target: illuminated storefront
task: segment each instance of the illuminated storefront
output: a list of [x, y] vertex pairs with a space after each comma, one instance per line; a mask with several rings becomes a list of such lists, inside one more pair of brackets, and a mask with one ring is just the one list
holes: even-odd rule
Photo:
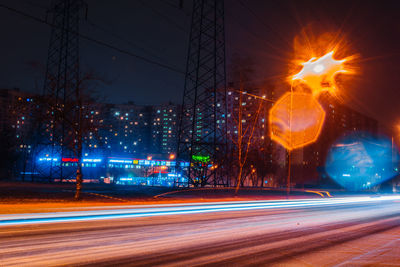
[[[174, 186], [187, 183], [187, 180], [180, 173], [176, 173], [176, 161], [170, 160], [165, 160], [130, 158], [115, 157], [97, 158], [84, 157], [81, 162], [82, 166], [83, 175], [86, 182], [109, 183], [128, 185], [159, 186]], [[74, 174], [79, 160], [76, 158], [61, 158], [44, 156], [38, 158], [38, 165], [40, 165], [40, 175], [44, 177], [49, 176], [52, 168], [57, 168], [62, 167], [66, 176], [65, 181], [75, 181]], [[189, 162], [183, 162], [182, 166], [185, 168], [189, 166]]]

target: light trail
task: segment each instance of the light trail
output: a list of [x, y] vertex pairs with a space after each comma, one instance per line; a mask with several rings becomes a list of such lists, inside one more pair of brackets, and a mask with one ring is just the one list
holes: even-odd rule
[[400, 196], [393, 196], [365, 197], [347, 197], [341, 198], [319, 199], [286, 200], [264, 201], [246, 201], [224, 202], [202, 203], [159, 205], [153, 205], [131, 206], [127, 208], [115, 210], [105, 210], [85, 211], [63, 212], [41, 213], [2, 215], [0, 217], [0, 226], [24, 225], [31, 224], [65, 222], [86, 221], [112, 219], [174, 215], [196, 214], [203, 213], [250, 210], [271, 209], [282, 209], [315, 207], [332, 206], [346, 204], [356, 204], [360, 203], [386, 201], [400, 200]]
[[[0, 266], [75, 266], [80, 265], [99, 266], [187, 266], [212, 264], [216, 266], [229, 265], [240, 266], [244, 265], [267, 266], [276, 264], [299, 266], [309, 262], [308, 266], [334, 266], [342, 262], [357, 266], [363, 264], [353, 264], [352, 259], [361, 256], [366, 252], [380, 257], [368, 262], [373, 267], [379, 263], [399, 262], [398, 250], [400, 234], [400, 196], [390, 195], [381, 197], [344, 197], [333, 199], [310, 199], [263, 201], [252, 201], [209, 203], [197, 203], [137, 206], [112, 211], [110, 207], [97, 207], [99, 210], [34, 214], [1, 215], [0, 220], [10, 219], [37, 218], [48, 222], [28, 225], [24, 224], [0, 227]], [[106, 220], [81, 218], [64, 218], [73, 215], [96, 215], [113, 215]], [[110, 220], [114, 217], [127, 216], [128, 212], [147, 217]], [[386, 245], [390, 247], [395, 257], [383, 255], [381, 248]], [[151, 212], [160, 211], [158, 215], [171, 214], [183, 214], [176, 216], [147, 216]], [[48, 216], [56, 219], [55, 223], [50, 222]], [[69, 220], [73, 223], [59, 223]], [[301, 262], [292, 260], [301, 258]]]

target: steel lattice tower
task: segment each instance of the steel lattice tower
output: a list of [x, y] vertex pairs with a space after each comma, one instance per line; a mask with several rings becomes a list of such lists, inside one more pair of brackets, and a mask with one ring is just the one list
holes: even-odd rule
[[[44, 133], [45, 137], [44, 145], [51, 158], [56, 158], [71, 157], [73, 153], [68, 145], [74, 137], [72, 128], [72, 124], [76, 123], [76, 101], [75, 97], [79, 95], [79, 25], [82, 8], [86, 8], [86, 4], [81, 0], [54, 0], [51, 7], [47, 13], [52, 15], [50, 22], [52, 27], [47, 60], [47, 66], [43, 92], [44, 99], [46, 100], [45, 109], [48, 115]], [[66, 175], [63, 171], [61, 162], [51, 162], [50, 170], [46, 172], [50, 179], [58, 178], [62, 179]]]
[[187, 62], [182, 109], [179, 128], [179, 135], [177, 159], [178, 169], [183, 170], [183, 162], [190, 162], [190, 166], [185, 174], [188, 178], [188, 183], [196, 186], [215, 185], [227, 185], [223, 180], [223, 161], [226, 151], [226, 116], [227, 112], [226, 101], [226, 78], [225, 55], [224, 10], [224, 0], [194, 0]]

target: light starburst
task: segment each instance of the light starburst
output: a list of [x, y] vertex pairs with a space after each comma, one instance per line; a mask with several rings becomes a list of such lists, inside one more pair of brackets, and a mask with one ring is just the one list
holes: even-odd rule
[[313, 57], [309, 61], [302, 63], [303, 67], [300, 72], [292, 76], [292, 81], [298, 81], [308, 86], [314, 95], [317, 95], [323, 91], [328, 91], [333, 94], [336, 94], [337, 88], [335, 77], [340, 73], [350, 73], [350, 71], [346, 69], [345, 63], [348, 59], [337, 60], [333, 59], [334, 51], [332, 51], [319, 58]]

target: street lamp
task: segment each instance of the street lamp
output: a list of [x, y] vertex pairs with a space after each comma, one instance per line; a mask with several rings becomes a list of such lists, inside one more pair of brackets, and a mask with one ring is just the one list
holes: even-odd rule
[[[320, 133], [324, 122], [325, 113], [320, 104], [318, 103], [317, 98], [321, 92], [326, 91], [334, 95], [336, 94], [337, 86], [335, 79], [338, 73], [353, 73], [343, 64], [353, 58], [349, 57], [339, 60], [333, 58], [335, 51], [330, 52], [318, 58], [314, 57], [300, 64], [304, 67], [298, 73], [290, 77], [291, 91], [283, 95], [276, 103], [270, 111], [269, 115], [270, 133], [271, 139], [279, 143], [287, 149], [288, 157], [287, 198], [290, 193], [291, 150], [303, 147], [314, 142], [318, 139]], [[312, 93], [303, 93], [294, 91], [295, 83], [305, 85]]]
[[306, 62], [300, 63], [303, 67], [299, 72], [291, 77], [290, 82], [298, 81], [299, 82], [306, 85], [311, 91], [314, 96], [318, 96], [321, 92], [326, 91], [334, 95], [337, 91], [337, 85], [335, 80], [336, 76], [340, 73], [350, 74], [354, 72], [346, 67], [345, 63], [353, 59], [353, 57], [349, 57], [339, 60], [333, 58], [335, 51], [330, 51], [330, 52], [318, 58], [314, 57]]

